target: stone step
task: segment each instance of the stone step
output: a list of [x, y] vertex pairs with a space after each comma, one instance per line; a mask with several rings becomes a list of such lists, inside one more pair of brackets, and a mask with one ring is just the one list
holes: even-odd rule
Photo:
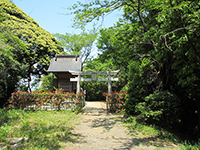
[[107, 114], [107, 111], [105, 106], [103, 105], [106, 105], [102, 102], [86, 102], [85, 105], [85, 107], [83, 107], [84, 114], [83, 112], [84, 115], [89, 115], [96, 116], [103, 115]]
[[107, 115], [107, 112], [100, 113], [98, 112], [84, 112], [83, 115], [96, 116]]
[[107, 110], [102, 109], [100, 110], [90, 109], [86, 109], [84, 110], [83, 108], [84, 112], [83, 114], [86, 115], [92, 115], [96, 116], [103, 115], [107, 113]]

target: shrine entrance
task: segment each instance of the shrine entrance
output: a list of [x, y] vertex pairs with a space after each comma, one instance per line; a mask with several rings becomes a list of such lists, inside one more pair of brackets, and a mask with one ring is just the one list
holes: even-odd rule
[[[111, 81], [118, 81], [118, 78], [114, 78], [110, 76], [115, 75], [121, 70], [117, 70], [115, 71], [88, 71], [84, 72], [80, 71], [68, 71], [73, 75], [78, 75], [78, 77], [74, 78], [70, 78], [70, 81], [77, 81], [77, 86], [76, 93], [79, 93], [80, 91], [80, 82], [83, 81], [108, 81], [108, 92], [110, 95], [112, 90]], [[107, 75], [107, 77], [105, 78], [98, 78], [97, 75]], [[90, 78], [86, 78], [80, 77], [83, 75], [89, 75], [92, 77]]]

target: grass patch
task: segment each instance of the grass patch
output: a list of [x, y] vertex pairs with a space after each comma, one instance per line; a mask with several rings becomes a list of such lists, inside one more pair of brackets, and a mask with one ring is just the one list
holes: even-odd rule
[[126, 119], [125, 118], [124, 124], [128, 127], [131, 134], [134, 137], [141, 143], [147, 145], [152, 145], [158, 147], [158, 149], [166, 148], [170, 149], [179, 150], [199, 150], [200, 148], [200, 140], [197, 142], [192, 143], [185, 141], [181, 141], [176, 135], [156, 126], [152, 125], [148, 125], [144, 122], [138, 116], [134, 117], [133, 116]]
[[32, 112], [34, 111], [12, 110], [6, 110], [0, 109], [0, 142], [7, 142], [6, 139], [9, 138], [17, 138], [24, 137], [28, 138], [28, 140], [23, 142], [23, 143], [20, 148], [23, 149], [58, 149], [62, 146], [62, 142], [66, 142], [68, 141], [72, 142], [76, 142], [76, 140], [75, 135], [70, 132], [74, 127], [75, 123], [74, 122], [77, 117], [77, 115], [76, 115], [70, 111], [49, 111], [51, 112], [43, 111], [38, 111]]
[[137, 117], [129, 117], [125, 122], [125, 124], [129, 127], [130, 131], [134, 136], [138, 137], [142, 137], [147, 136], [145, 137], [153, 136], [157, 136], [159, 135], [159, 131], [155, 128], [152, 126], [148, 126], [142, 123], [139, 123], [136, 118]]

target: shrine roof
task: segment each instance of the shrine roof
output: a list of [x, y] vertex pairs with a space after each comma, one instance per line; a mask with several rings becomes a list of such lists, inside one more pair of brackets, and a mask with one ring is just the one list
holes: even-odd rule
[[55, 57], [51, 59], [50, 65], [47, 71], [48, 72], [62, 72], [77, 71], [81, 71], [82, 67], [82, 59], [78, 57], [75, 55], [56, 55]]

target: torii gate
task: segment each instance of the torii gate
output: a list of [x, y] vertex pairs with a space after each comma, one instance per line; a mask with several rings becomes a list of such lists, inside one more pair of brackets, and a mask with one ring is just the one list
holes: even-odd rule
[[[68, 71], [73, 75], [78, 75], [78, 77], [74, 78], [70, 78], [70, 81], [77, 81], [77, 89], [76, 93], [79, 93], [80, 91], [80, 81], [108, 81], [108, 93], [111, 94], [111, 89], [112, 91], [111, 85], [111, 81], [118, 81], [118, 78], [114, 78], [110, 76], [112, 75], [116, 75], [120, 70], [115, 70], [117, 71], [89, 71], [85, 72], [79, 71]], [[108, 75], [108, 77], [104, 78], [98, 78], [97, 75]], [[81, 75], [91, 75], [91, 78], [82, 78]]]

